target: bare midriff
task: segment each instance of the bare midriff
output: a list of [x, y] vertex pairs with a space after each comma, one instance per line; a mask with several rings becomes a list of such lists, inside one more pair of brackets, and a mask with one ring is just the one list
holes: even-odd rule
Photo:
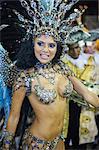
[[[30, 132], [32, 135], [44, 140], [50, 141], [57, 137], [57, 136], [61, 135], [62, 129], [63, 128], [64, 114], [66, 110], [66, 100], [65, 100], [62, 98], [58, 97], [58, 101], [56, 98], [55, 102], [52, 103], [47, 105], [41, 104], [37, 100], [35, 101], [34, 99], [33, 103], [31, 102], [33, 106], [35, 105], [34, 109], [36, 116], [36, 117], [33, 123], [30, 128]], [[32, 98], [31, 96], [30, 100]]]

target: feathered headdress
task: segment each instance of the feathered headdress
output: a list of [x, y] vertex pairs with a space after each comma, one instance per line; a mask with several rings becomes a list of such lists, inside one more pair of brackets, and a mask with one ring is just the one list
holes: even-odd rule
[[15, 68], [15, 63], [17, 62], [13, 62], [12, 64], [12, 62], [9, 58], [7, 51], [3, 48], [1, 44], [0, 45], [0, 79], [2, 79], [5, 85], [7, 85], [11, 86], [13, 82], [15, 77], [16, 77], [17, 71], [16, 66]]
[[63, 46], [67, 44], [70, 39], [70, 35], [77, 32], [79, 30], [81, 30], [82, 29], [78, 26], [72, 26], [72, 22], [76, 20], [79, 16], [81, 16], [85, 9], [79, 11], [78, 9], [74, 9], [74, 12], [69, 15], [69, 17], [66, 17], [67, 13], [72, 7], [75, 4], [80, 0], [72, 0], [68, 4], [66, 0], [28, 0], [18, 0], [22, 3], [21, 4], [26, 10], [30, 19], [27, 19], [17, 11], [15, 10], [13, 10], [16, 15], [17, 15], [20, 22], [20, 26], [26, 29], [26, 34], [25, 39], [28, 39], [30, 35], [34, 36], [38, 36], [42, 34], [45, 34], [50, 35], [54, 37], [56, 41], [60, 41], [61, 42]]

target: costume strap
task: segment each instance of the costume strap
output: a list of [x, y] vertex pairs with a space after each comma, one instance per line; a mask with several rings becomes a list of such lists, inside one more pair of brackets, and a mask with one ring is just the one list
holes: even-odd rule
[[72, 70], [71, 70], [67, 64], [65, 64], [61, 59], [58, 63], [58, 64], [60, 67], [60, 72], [66, 76], [66, 77], [71, 76], [75, 76], [75, 75]]
[[13, 92], [17, 90], [21, 87], [25, 87], [26, 89], [26, 96], [28, 96], [31, 92], [31, 78], [29, 74], [27, 72], [23, 71], [19, 71], [19, 73], [18, 73], [16, 78], [15, 81], [14, 85], [13, 86]]

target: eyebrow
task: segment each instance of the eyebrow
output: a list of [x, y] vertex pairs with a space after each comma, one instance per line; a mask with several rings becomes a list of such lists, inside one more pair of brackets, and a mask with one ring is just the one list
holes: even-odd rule
[[[41, 42], [46, 43], [46, 42], [39, 39], [37, 39], [37, 42]], [[52, 41], [47, 44], [55, 44], [57, 43], [53, 41], [52, 43]]]

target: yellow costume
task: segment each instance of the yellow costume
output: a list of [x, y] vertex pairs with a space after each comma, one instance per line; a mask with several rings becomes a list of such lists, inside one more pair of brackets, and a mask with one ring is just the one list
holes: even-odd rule
[[[98, 131], [97, 130], [96, 121], [95, 123], [95, 118], [94, 109], [90, 108], [82, 107], [81, 113], [80, 115], [80, 119], [79, 136], [80, 137], [79, 142], [80, 144], [89, 143], [94, 141], [94, 137], [96, 136]], [[68, 55], [62, 59], [70, 68], [75, 74], [77, 78], [79, 78], [81, 80], [85, 81], [90, 82], [91, 78], [91, 76], [95, 67], [94, 62], [94, 57], [88, 54], [89, 55], [85, 54], [82, 54], [82, 59], [77, 58], [79, 59], [78, 60], [72, 59], [74, 58], [68, 59], [68, 57], [71, 58]], [[81, 66], [79, 65], [81, 62], [82, 60], [84, 63], [84, 59], [86, 59], [86, 63]], [[78, 66], [72, 61], [79, 61], [77, 62]]]

